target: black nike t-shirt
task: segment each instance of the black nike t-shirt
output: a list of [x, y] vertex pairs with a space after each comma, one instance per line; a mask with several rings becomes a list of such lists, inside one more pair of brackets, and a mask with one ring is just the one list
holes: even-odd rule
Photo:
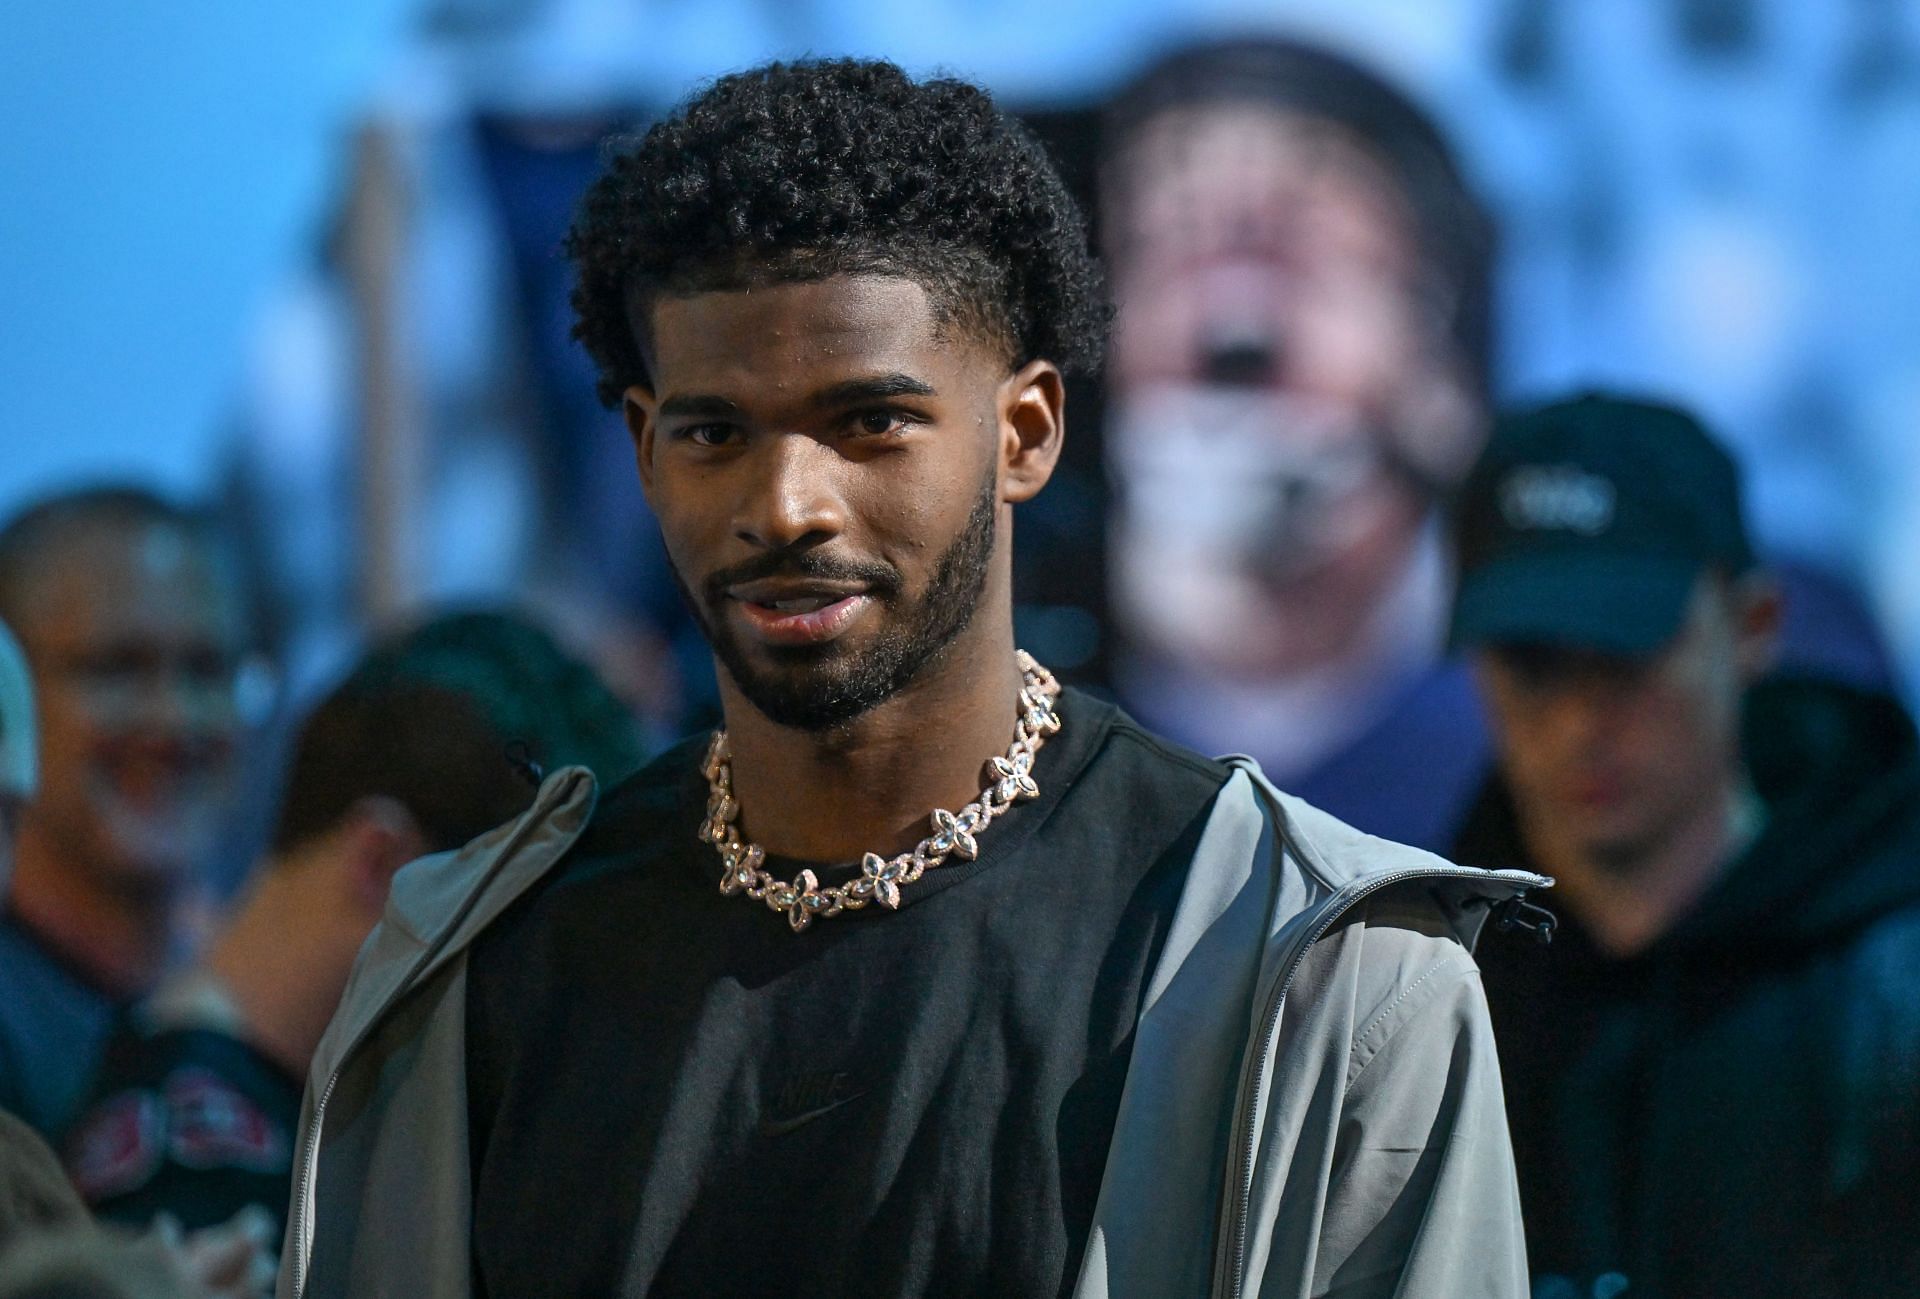
[[[567, 862], [487, 931], [470, 953], [468, 1016], [476, 1287], [487, 1296], [812, 1296], [1051, 1295], [1072, 1287], [1089, 1231], [1140, 1003], [1225, 768], [1160, 742], [1110, 706], [1070, 691], [1059, 707], [1065, 724], [1036, 761], [1040, 798], [1020, 803], [980, 835], [980, 859], [935, 868], [906, 890], [898, 913], [873, 909], [820, 921], [798, 934], [763, 904], [719, 893], [720, 862], [695, 831], [705, 808], [704, 737], [673, 750], [606, 797]], [[855, 868], [813, 866], [824, 883], [848, 879]], [[775, 875], [790, 879], [800, 863], [771, 862]]]

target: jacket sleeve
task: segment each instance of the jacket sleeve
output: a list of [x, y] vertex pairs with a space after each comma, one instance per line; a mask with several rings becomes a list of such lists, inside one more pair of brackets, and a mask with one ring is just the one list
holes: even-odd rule
[[89, 1216], [54, 1155], [39, 1135], [13, 1114], [0, 1109], [0, 1253], [16, 1239], [49, 1229], [89, 1223]]
[[1357, 1035], [1328, 1177], [1312, 1294], [1336, 1299], [1524, 1299], [1529, 1289], [1517, 1185], [1494, 1041], [1478, 971], [1465, 949], [1456, 947], [1415, 977], [1393, 1004]]

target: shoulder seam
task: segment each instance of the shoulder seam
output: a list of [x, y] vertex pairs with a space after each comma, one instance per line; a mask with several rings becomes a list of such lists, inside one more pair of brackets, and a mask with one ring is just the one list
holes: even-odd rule
[[1122, 718], [1110, 726], [1110, 736], [1128, 738], [1141, 747], [1168, 761], [1175, 763], [1224, 785], [1231, 777], [1233, 769], [1226, 764], [1202, 757], [1173, 745], [1143, 729], [1129, 719]]

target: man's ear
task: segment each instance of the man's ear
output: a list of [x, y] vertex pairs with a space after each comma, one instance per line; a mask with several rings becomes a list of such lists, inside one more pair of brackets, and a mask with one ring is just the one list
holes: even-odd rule
[[348, 810], [344, 821], [347, 871], [346, 886], [354, 902], [375, 918], [384, 908], [392, 877], [402, 866], [428, 852], [426, 838], [413, 814], [398, 800], [381, 794], [359, 798]]
[[1034, 498], [1047, 483], [1058, 461], [1064, 437], [1064, 382], [1058, 367], [1046, 360], [1036, 360], [1021, 368], [1002, 384], [998, 394], [1001, 441], [1001, 500], [1017, 504]]
[[1780, 635], [1784, 617], [1784, 598], [1780, 586], [1769, 576], [1756, 572], [1735, 579], [1732, 586], [1736, 661], [1743, 681], [1750, 684], [1771, 672], [1777, 663]]
[[657, 408], [657, 402], [651, 389], [642, 385], [634, 385], [625, 390], [622, 401], [622, 415], [635, 448], [636, 460], [643, 492], [650, 498], [652, 491], [655, 426], [654, 413]]

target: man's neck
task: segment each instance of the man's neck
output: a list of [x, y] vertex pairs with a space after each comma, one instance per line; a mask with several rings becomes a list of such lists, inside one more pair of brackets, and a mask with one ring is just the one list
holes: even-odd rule
[[173, 889], [143, 887], [122, 889], [108, 888], [65, 859], [37, 827], [23, 826], [6, 907], [87, 980], [112, 996], [131, 999], [153, 987], [175, 955], [176, 921], [182, 901]]
[[1627, 958], [1646, 949], [1672, 929], [1723, 872], [1757, 837], [1765, 810], [1743, 773], [1698, 805], [1698, 811], [1656, 844], [1629, 860], [1603, 859], [1545, 835], [1522, 833], [1541, 868], [1556, 879], [1555, 895], [1579, 920], [1602, 951], [1615, 958]]
[[963, 634], [909, 688], [841, 728], [813, 733], [776, 725], [751, 706], [723, 676], [722, 685], [742, 834], [772, 854], [817, 862], [851, 862], [870, 850], [887, 855], [912, 849], [927, 833], [933, 808], [957, 809], [981, 794], [987, 759], [1004, 752], [1013, 737], [1021, 678], [1010, 634]]
[[293, 1076], [304, 1077], [318, 1042], [336, 1009], [359, 944], [358, 937], [337, 921], [342, 904], [337, 898], [319, 895], [330, 875], [320, 871], [302, 872], [298, 861], [269, 861], [256, 868], [255, 882], [225, 928], [210, 945], [200, 968], [217, 980], [230, 999], [243, 1037]]

